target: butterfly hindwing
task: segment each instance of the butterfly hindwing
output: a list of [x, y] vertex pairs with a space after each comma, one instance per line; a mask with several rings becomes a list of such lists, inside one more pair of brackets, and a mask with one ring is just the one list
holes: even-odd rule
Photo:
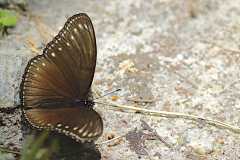
[[34, 126], [41, 129], [47, 129], [55, 131], [66, 135], [71, 137], [76, 140], [84, 141], [93, 140], [97, 139], [102, 133], [103, 129], [103, 123], [101, 118], [97, 112], [92, 109], [84, 107], [61, 107], [63, 108], [55, 109], [57, 110], [51, 108], [49, 109], [40, 109], [36, 108], [28, 110], [25, 111], [25, 114], [29, 122]]

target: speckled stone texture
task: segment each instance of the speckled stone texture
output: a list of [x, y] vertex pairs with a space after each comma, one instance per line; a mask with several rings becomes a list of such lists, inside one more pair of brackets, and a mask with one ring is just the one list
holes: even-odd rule
[[[181, 0], [177, 1], [169, 0], [153, 0], [145, 1], [141, 0], [115, 1], [102, 0], [98, 1], [70, 0], [53, 0], [49, 1], [29, 1], [29, 17], [21, 16], [18, 25], [15, 29], [10, 30], [10, 35], [0, 40], [0, 107], [14, 106], [18, 104], [18, 88], [22, 74], [28, 60], [36, 54], [26, 45], [26, 41], [30, 39], [35, 42], [36, 46], [41, 49], [46, 42], [45, 38], [37, 28], [39, 27], [32, 15], [40, 17], [42, 23], [49, 27], [50, 34], [55, 35], [68, 17], [76, 13], [85, 12], [92, 18], [96, 33], [98, 50], [98, 60], [93, 84], [102, 94], [120, 87], [122, 92], [115, 93], [116, 103], [136, 106], [148, 109], [179, 112], [197, 115], [226, 122], [236, 126], [240, 126], [240, 80], [239, 50], [240, 38], [240, 1], [232, 0]], [[229, 160], [240, 159], [240, 135], [235, 133], [208, 125], [203, 122], [195, 122], [190, 120], [145, 116], [132, 112], [125, 112], [106, 106], [96, 105], [96, 110], [102, 115], [104, 122], [104, 135], [96, 142], [100, 143], [111, 137], [126, 135], [122, 139], [98, 146], [103, 160], [126, 160], [147, 159], [156, 160], [160, 159], [169, 160], [216, 159]], [[7, 146], [11, 143], [19, 143], [20, 132], [18, 127], [5, 127], [13, 124], [5, 117], [14, 116], [4, 114], [2, 121], [9, 124], [0, 127], [0, 143]], [[152, 100], [152, 103], [137, 103], [132, 101], [133, 99], [144, 100]], [[172, 149], [165, 145], [158, 137], [162, 137], [167, 143], [171, 144]], [[111, 100], [111, 95], [102, 99]], [[145, 122], [150, 127], [144, 128]], [[14, 113], [15, 117], [21, 113]]]

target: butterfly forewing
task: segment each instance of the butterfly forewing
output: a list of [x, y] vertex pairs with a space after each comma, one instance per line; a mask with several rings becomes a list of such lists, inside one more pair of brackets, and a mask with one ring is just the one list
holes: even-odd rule
[[68, 19], [62, 30], [59, 33], [47, 46], [44, 50], [43, 54], [32, 59], [29, 63], [26, 69], [22, 86], [21, 98], [25, 107], [37, 107], [43, 102], [45, 103], [58, 100], [61, 101], [77, 99], [86, 99], [91, 85], [94, 74], [96, 62], [96, 43], [93, 26], [88, 16], [84, 14], [77, 14]]
[[[63, 28], [53, 40], [49, 42], [43, 52], [43, 54], [35, 57], [30, 60], [25, 70], [20, 90], [20, 97], [22, 105], [23, 105], [26, 118], [31, 124], [39, 128], [49, 128], [48, 124], [52, 128], [56, 127], [56, 131], [60, 131], [56, 125], [60, 123], [69, 126], [74, 125], [80, 128], [85, 126], [84, 122], [96, 125], [100, 125], [100, 130], [102, 130], [102, 121], [100, 116], [91, 107], [85, 106], [81, 106], [82, 109], [71, 110], [69, 107], [76, 108], [75, 101], [78, 100], [87, 100], [89, 91], [91, 86], [95, 70], [97, 53], [94, 29], [90, 19], [86, 14], [76, 14], [67, 20]], [[94, 129], [89, 126], [89, 131], [95, 132], [90, 134], [97, 134]], [[83, 133], [79, 133], [77, 136], [85, 138]], [[63, 111], [65, 116], [58, 117]], [[88, 119], [88, 115], [92, 116], [93, 120]], [[74, 120], [68, 120], [73, 115]], [[76, 133], [72, 131], [71, 134]]]

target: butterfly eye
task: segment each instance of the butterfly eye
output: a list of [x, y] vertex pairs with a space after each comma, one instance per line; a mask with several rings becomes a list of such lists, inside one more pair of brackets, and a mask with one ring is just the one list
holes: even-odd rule
[[53, 40], [47, 44], [42, 54], [32, 58], [29, 62], [24, 73], [20, 89], [20, 94], [21, 104], [23, 107], [23, 113], [26, 120], [34, 127], [41, 129], [45, 129], [52, 130], [65, 135], [76, 140], [78, 142], [89, 141], [97, 139], [102, 134], [103, 128], [103, 124], [101, 116], [92, 108], [93, 104], [88, 97], [93, 79], [95, 70], [97, 53], [95, 35], [92, 23], [90, 19], [86, 14], [81, 13], [73, 16], [68, 19], [64, 26]]

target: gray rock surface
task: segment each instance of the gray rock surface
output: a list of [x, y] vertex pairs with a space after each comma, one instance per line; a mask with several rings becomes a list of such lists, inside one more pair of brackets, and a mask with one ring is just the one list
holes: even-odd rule
[[[123, 1], [119, 0], [113, 1], [103, 0], [99, 1], [67, 0], [61, 1], [53, 0], [51, 1], [30, 1], [29, 8], [31, 15], [39, 16], [44, 24], [50, 28], [52, 34], [56, 34], [69, 16], [79, 12], [86, 12], [92, 19], [96, 32], [98, 51], [98, 59], [94, 82], [94, 86], [103, 94], [106, 90], [123, 89], [118, 94], [117, 103], [132, 105], [148, 109], [160, 110], [187, 113], [224, 121], [236, 126], [240, 126], [239, 114], [240, 110], [240, 96], [239, 92], [240, 86], [239, 53], [240, 31], [240, 1], [232, 0], [189, 0], [181, 1], [165, 0], [153, 1], [133, 0]], [[104, 106], [97, 105], [96, 109], [101, 113], [104, 121], [104, 134], [97, 142], [105, 141], [110, 136], [116, 136], [127, 135], [122, 140], [102, 145], [99, 148], [103, 159], [119, 160], [124, 159], [174, 159], [179, 160], [184, 159], [239, 159], [240, 155], [239, 149], [240, 145], [239, 135], [219, 128], [188, 120], [145, 116], [131, 112], [124, 112]], [[28, 59], [35, 55], [25, 43], [30, 38], [34, 40], [36, 46], [41, 48], [46, 41], [37, 29], [38, 26], [32, 17], [21, 17], [18, 26], [12, 30], [10, 35], [0, 41], [0, 107], [15, 106], [18, 101], [18, 88], [23, 71]], [[13, 128], [6, 130], [6, 126], [0, 126], [0, 138], [4, 140], [2, 144], [16, 143], [21, 133]], [[137, 104], [127, 99], [152, 99], [155, 103]], [[173, 146], [171, 149], [159, 140], [158, 136], [162, 137], [165, 141]], [[18, 134], [10, 138], [6, 136], [5, 132]], [[145, 121], [151, 129], [144, 127]], [[112, 97], [104, 97], [108, 100]]]

